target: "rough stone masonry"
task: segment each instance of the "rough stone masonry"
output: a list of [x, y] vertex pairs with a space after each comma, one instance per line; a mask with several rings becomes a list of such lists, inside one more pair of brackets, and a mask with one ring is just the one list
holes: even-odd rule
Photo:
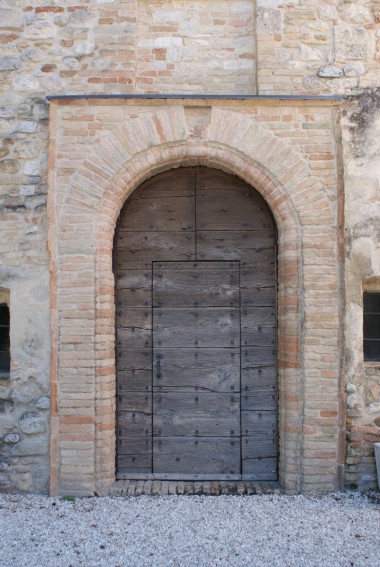
[[[217, 167], [244, 179], [262, 194], [273, 211], [279, 231], [279, 420], [280, 484], [290, 491], [327, 491], [349, 486], [361, 489], [376, 488], [373, 442], [380, 439], [374, 420], [380, 413], [380, 363], [363, 360], [363, 292], [380, 293], [380, 2], [373, 0], [255, 0], [2, 0], [0, 8], [0, 250], [0, 303], [10, 306], [10, 373], [0, 373], [0, 490], [81, 494], [107, 493], [115, 481], [114, 285], [111, 266], [113, 228], [124, 201], [143, 180], [169, 168], [188, 165]], [[181, 100], [109, 99], [115, 94], [184, 95]], [[258, 95], [254, 100], [192, 100], [189, 95]], [[95, 95], [104, 98], [58, 101], [54, 95]], [[300, 99], [283, 99], [296, 94]]]

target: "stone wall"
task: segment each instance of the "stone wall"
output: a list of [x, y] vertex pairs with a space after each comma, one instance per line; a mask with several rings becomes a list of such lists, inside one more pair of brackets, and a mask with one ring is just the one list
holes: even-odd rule
[[257, 0], [257, 47], [258, 91], [261, 95], [265, 93], [324, 94], [350, 93], [354, 90], [379, 85], [380, 57], [380, 38], [379, 34], [380, 2], [363, 0], [300, 0], [287, 3], [280, 0]]
[[[364, 365], [362, 358], [361, 329], [362, 287], [367, 286], [377, 289], [380, 274], [378, 240], [379, 119], [378, 96], [373, 90], [380, 86], [380, 2], [376, 0], [296, 0], [286, 3], [279, 0], [166, 0], [3, 0], [0, 9], [0, 288], [10, 291], [12, 356], [11, 379], [0, 381], [0, 486], [18, 490], [47, 491], [49, 409], [36, 407], [41, 398], [49, 396], [50, 352], [46, 199], [48, 189], [48, 115], [47, 94], [122, 93], [299, 94], [342, 94], [360, 97], [347, 102], [341, 127], [343, 140], [346, 244], [346, 272], [344, 288], [347, 300], [346, 331], [346, 371], [342, 377], [347, 382], [349, 428], [347, 464], [347, 483], [362, 487], [375, 486], [372, 440], [377, 439], [372, 417], [380, 413], [379, 367]], [[303, 118], [296, 114], [283, 115], [280, 123], [267, 112], [266, 127], [274, 130], [279, 138], [304, 137]], [[312, 165], [328, 185], [330, 160], [326, 156], [327, 148]], [[22, 416], [31, 412], [43, 431], [24, 432]], [[5, 440], [9, 434], [20, 441], [11, 443]], [[323, 124], [330, 124], [331, 118], [326, 116]], [[308, 126], [311, 138], [315, 126]], [[314, 135], [320, 136], [319, 122]], [[327, 190], [334, 192], [333, 183]]]
[[346, 205], [345, 210], [346, 234], [346, 334], [345, 338], [346, 354], [347, 420], [347, 440], [346, 481], [349, 486], [366, 489], [376, 487], [373, 442], [380, 442], [380, 430], [374, 426], [374, 418], [380, 415], [380, 363], [368, 362], [363, 361], [363, 314], [363, 291], [380, 291], [380, 118], [380, 92], [376, 90], [368, 90], [350, 100], [343, 112], [344, 156], [346, 165], [345, 180]]

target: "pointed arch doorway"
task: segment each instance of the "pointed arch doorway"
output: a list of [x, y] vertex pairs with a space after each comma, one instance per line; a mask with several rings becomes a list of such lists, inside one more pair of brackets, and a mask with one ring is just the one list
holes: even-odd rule
[[238, 177], [207, 167], [190, 167], [169, 170], [146, 181], [129, 198], [121, 212], [116, 229], [114, 248], [116, 292], [117, 434], [117, 478], [276, 480], [278, 450], [276, 318], [276, 227], [268, 206], [257, 192]]

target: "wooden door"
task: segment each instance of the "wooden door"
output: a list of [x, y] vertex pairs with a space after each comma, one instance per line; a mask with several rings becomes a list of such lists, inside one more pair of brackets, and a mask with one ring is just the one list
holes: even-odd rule
[[117, 466], [119, 478], [219, 478], [227, 474], [237, 478], [270, 480], [277, 478], [276, 311], [276, 238], [275, 227], [267, 205], [254, 190], [238, 178], [213, 169], [198, 167], [167, 171], [145, 182], [129, 199], [120, 216], [115, 239], [115, 253], [117, 357]]
[[240, 474], [240, 325], [239, 262], [175, 262], [153, 263], [153, 474], [179, 475], [183, 478], [193, 475], [211, 477]]

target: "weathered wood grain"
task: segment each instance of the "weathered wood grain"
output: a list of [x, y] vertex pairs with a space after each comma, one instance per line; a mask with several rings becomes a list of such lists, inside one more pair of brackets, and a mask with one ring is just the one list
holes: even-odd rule
[[143, 438], [135, 436], [121, 435], [118, 439], [118, 452], [120, 455], [131, 456], [140, 455], [145, 456], [152, 452], [152, 439], [148, 436]]
[[259, 436], [263, 431], [273, 435], [277, 434], [278, 428], [278, 419], [276, 411], [248, 411], [242, 410], [241, 415], [241, 427], [242, 435], [254, 437], [257, 432]]
[[270, 458], [243, 459], [242, 465], [242, 469], [243, 473], [242, 476], [243, 480], [258, 480], [256, 481], [265, 480], [267, 481], [272, 480], [277, 480], [278, 476], [277, 467], [277, 458], [274, 457]]
[[118, 315], [118, 323], [116, 335], [116, 345], [118, 353], [121, 352], [125, 352], [126, 349], [147, 348], [151, 348], [152, 322], [152, 314], [151, 309], [143, 308], [128, 308]]
[[118, 370], [129, 370], [133, 372], [135, 370], [147, 370], [151, 371], [152, 367], [152, 352], [151, 348], [130, 348], [128, 344], [123, 344], [117, 348], [117, 364]]
[[273, 457], [277, 457], [277, 433], [273, 434], [270, 430], [266, 431], [255, 432], [255, 436], [242, 436], [242, 457], [243, 461], [252, 459]]
[[268, 346], [261, 346], [257, 347], [251, 346], [248, 347], [242, 346], [241, 359], [242, 369], [249, 370], [247, 369], [269, 366], [275, 366], [277, 358], [277, 353], [276, 349]]
[[237, 187], [244, 187], [250, 190], [253, 189], [245, 181], [232, 174], [228, 174], [221, 170], [204, 167], [197, 167], [195, 170], [197, 188], [202, 189], [233, 189]]
[[197, 230], [224, 230], [228, 231], [241, 230], [264, 230], [272, 227], [272, 220], [267, 208], [255, 192], [246, 187], [220, 188], [209, 188], [205, 189], [197, 187], [196, 210], [196, 216]]
[[123, 315], [123, 310], [132, 307], [150, 307], [152, 300], [152, 269], [142, 269], [132, 270], [123, 269], [119, 267], [115, 272], [116, 300], [116, 312], [117, 322], [119, 321], [119, 317]]
[[124, 473], [130, 476], [134, 474], [144, 473], [149, 474], [152, 470], [152, 456], [151, 451], [145, 454], [139, 455], [138, 454], [128, 455], [121, 453], [121, 447], [118, 443], [117, 448], [117, 466], [118, 476]]
[[[122, 267], [118, 267], [115, 271], [115, 286], [118, 291], [123, 289], [130, 290], [137, 290], [141, 288], [148, 289], [151, 291], [151, 285], [152, 271], [151, 267], [145, 270], [143, 269], [130, 269]], [[123, 303], [120, 307], [130, 307]], [[139, 308], [139, 305], [135, 306]]]
[[240, 437], [240, 393], [186, 393], [182, 392], [160, 393], [153, 392], [153, 436], [197, 436]]
[[240, 439], [219, 438], [207, 437], [196, 438], [182, 437], [167, 437], [163, 438], [155, 438], [153, 442], [153, 469], [155, 473], [162, 473], [170, 471], [171, 473], [214, 474], [238, 474], [240, 471]]
[[189, 307], [196, 306], [200, 307], [225, 306], [239, 307], [239, 262], [175, 262], [171, 263], [153, 263], [153, 307], [163, 306], [168, 307]]
[[134, 412], [126, 411], [117, 411], [117, 432], [120, 439], [124, 436], [143, 437], [152, 437], [152, 421], [151, 412], [146, 413], [133, 411]]
[[174, 260], [179, 261], [187, 261], [195, 260], [195, 233], [189, 232], [155, 232], [148, 231], [144, 232], [127, 232], [118, 234], [117, 268], [126, 269], [129, 267], [135, 269], [140, 268], [144, 269], [151, 268], [151, 264], [153, 260], [168, 261]]
[[242, 410], [251, 410], [256, 411], [263, 410], [275, 410], [277, 407], [277, 398], [276, 389], [273, 387], [266, 389], [257, 389], [252, 391], [251, 395], [246, 395], [243, 391], [241, 398], [241, 406]]
[[120, 221], [119, 228], [120, 233], [128, 231], [144, 230], [148, 229], [152, 231], [195, 231], [195, 186], [192, 180], [188, 183], [192, 187], [187, 187], [187, 180], [184, 178], [177, 183], [175, 188], [168, 186], [167, 180], [162, 180], [158, 183], [152, 184], [150, 191], [148, 187], [135, 191], [132, 198], [127, 204], [126, 210], [124, 211]]
[[277, 366], [263, 366], [265, 367], [252, 368], [248, 368], [242, 369], [241, 376], [241, 387], [243, 393], [250, 393], [257, 389], [264, 389], [276, 386], [277, 382]]
[[248, 329], [242, 329], [241, 342], [243, 346], [275, 346], [276, 342], [277, 329], [275, 325], [255, 325]]
[[151, 363], [149, 369], [118, 369], [118, 376], [117, 391], [119, 395], [123, 394], [130, 391], [142, 391], [140, 392], [149, 391], [152, 389], [152, 376]]
[[130, 327], [123, 327], [119, 326], [117, 330], [117, 342], [118, 352], [124, 352], [125, 349], [149, 348], [152, 343], [152, 332], [150, 328]]
[[276, 305], [276, 289], [273, 285], [269, 286], [263, 286], [259, 287], [255, 281], [256, 280], [252, 280], [251, 285], [247, 284], [241, 287], [241, 306], [244, 308], [250, 306], [260, 306], [264, 307], [268, 306], [275, 307]]
[[274, 325], [276, 322], [276, 309], [271, 306], [251, 306], [249, 307], [242, 307], [241, 312], [241, 322], [242, 330], [251, 330], [259, 325], [263, 326], [268, 325]]
[[153, 313], [153, 343], [155, 348], [172, 347], [197, 347], [201, 348], [224, 347], [236, 348], [240, 342], [240, 316], [239, 309], [233, 308], [186, 308], [182, 309], [168, 308], [154, 308]]
[[184, 392], [188, 391], [213, 392], [238, 392], [240, 387], [240, 349], [212, 349], [206, 348], [204, 349], [156, 349], [161, 355], [160, 365], [161, 369], [160, 378], [157, 378], [157, 373], [153, 372], [153, 384], [155, 388], [164, 392], [174, 390]]
[[[246, 265], [240, 269], [240, 280], [241, 290], [253, 290], [258, 288], [275, 287], [276, 277], [276, 265], [272, 264], [269, 268], [262, 263], [261, 264], [249, 266]], [[275, 255], [275, 241], [273, 241], [273, 255]], [[250, 236], [254, 238], [255, 234]]]
[[153, 195], [158, 197], [168, 195], [185, 195], [189, 193], [194, 192], [196, 179], [196, 168], [192, 167], [182, 167], [174, 170], [168, 170], [146, 180], [131, 194], [121, 214], [119, 221], [122, 227], [123, 217], [127, 208], [129, 203], [137, 200], [148, 199]]
[[129, 329], [138, 328], [146, 330], [152, 330], [152, 314], [151, 309], [145, 308], [132, 308], [122, 309], [118, 310], [118, 329]]
[[207, 261], [215, 260], [234, 261], [240, 260], [242, 268], [249, 267], [272, 270], [275, 266], [275, 259], [274, 236], [272, 232], [262, 231], [255, 232], [245, 231], [199, 231], [196, 233], [197, 253], [197, 259]]
[[152, 395], [149, 393], [133, 392], [129, 392], [129, 393], [117, 396], [117, 406], [118, 412], [127, 411], [134, 413], [145, 413], [146, 415], [151, 414], [152, 410]]

